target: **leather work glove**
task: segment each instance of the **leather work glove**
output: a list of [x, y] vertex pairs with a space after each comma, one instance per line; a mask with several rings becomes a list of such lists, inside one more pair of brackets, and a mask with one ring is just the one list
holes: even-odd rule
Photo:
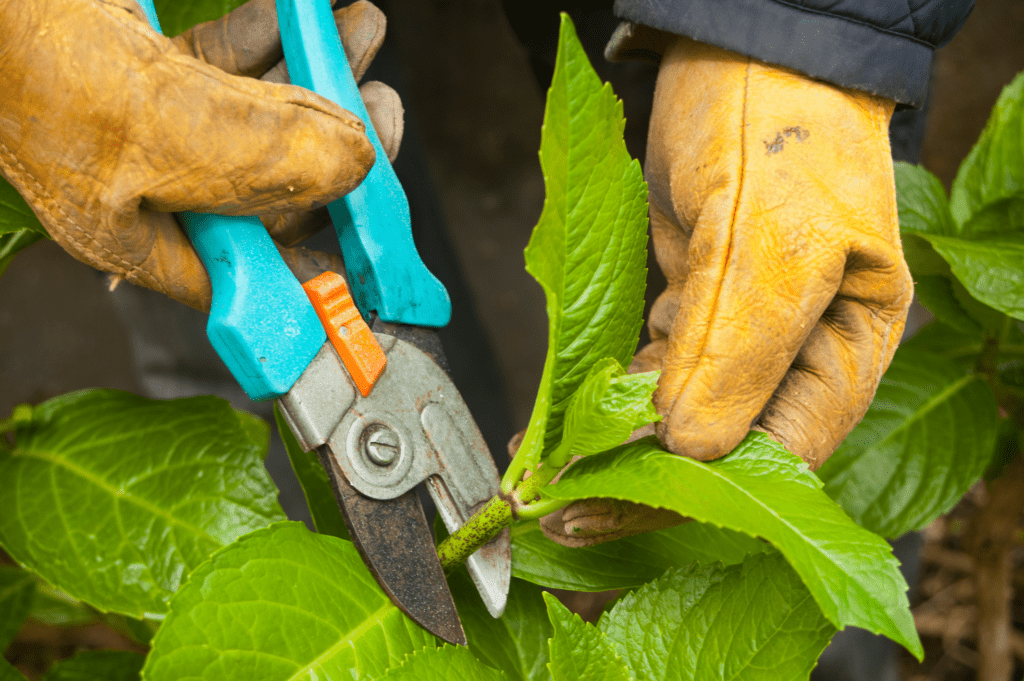
[[[0, 172], [24, 196], [51, 236], [76, 259], [205, 311], [210, 308], [211, 288], [205, 269], [171, 213], [185, 210], [233, 215], [261, 215], [276, 240], [289, 246], [326, 223], [325, 211], [311, 212], [359, 185], [376, 157], [361, 120], [325, 98], [287, 83], [274, 0], [252, 0], [220, 20], [200, 25], [173, 39], [152, 31], [135, 0], [35, 0], [0, 4], [0, 166]], [[335, 11], [336, 24], [358, 81], [384, 40], [384, 14], [366, 1]], [[396, 92], [378, 83], [363, 85], [364, 97], [385, 149], [396, 152], [402, 132], [402, 109]], [[312, 274], [340, 266], [340, 257], [284, 247], [282, 253], [292, 269]]]
[[[663, 370], [653, 402], [664, 419], [656, 426], [659, 439], [670, 451], [704, 461], [727, 455], [751, 429], [763, 431], [817, 469], [862, 418], [900, 340], [914, 288], [901, 249], [888, 127], [895, 103], [879, 97], [818, 82], [792, 71], [679, 37], [667, 45], [659, 72], [649, 133], [645, 173], [650, 191], [650, 218], [656, 256], [669, 284], [649, 314], [650, 344], [637, 353], [631, 371]], [[581, 546], [682, 522], [681, 516], [625, 502], [590, 500], [571, 505], [541, 522], [548, 536], [566, 545]]]

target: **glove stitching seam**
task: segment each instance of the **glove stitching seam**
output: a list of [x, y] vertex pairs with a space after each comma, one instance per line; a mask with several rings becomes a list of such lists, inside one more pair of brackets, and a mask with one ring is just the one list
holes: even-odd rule
[[170, 42], [170, 39], [157, 33], [146, 24], [144, 26], [139, 18], [134, 21], [127, 21], [121, 16], [115, 12], [113, 8], [119, 11], [128, 13], [134, 17], [129, 10], [118, 5], [108, 2], [108, 0], [98, 0], [97, 7], [113, 20], [120, 24], [125, 28], [142, 37], [154, 47], [161, 51], [166, 51], [161, 48], [161, 43], [155, 38], [159, 37]]
[[[122, 274], [127, 278], [140, 270], [138, 266], [122, 259], [96, 241], [88, 239], [84, 242], [77, 238], [64, 228], [63, 224], [71, 225], [79, 232], [88, 236], [88, 232], [75, 221], [18, 160], [6, 145], [0, 140], [0, 165], [12, 177], [17, 179], [29, 195], [26, 199], [35, 210], [37, 208], [45, 214], [48, 232], [55, 232], [66, 239], [84, 254], [96, 259], [101, 265], [122, 270]], [[63, 219], [58, 220], [53, 213]], [[89, 245], [90, 240], [96, 245]]]

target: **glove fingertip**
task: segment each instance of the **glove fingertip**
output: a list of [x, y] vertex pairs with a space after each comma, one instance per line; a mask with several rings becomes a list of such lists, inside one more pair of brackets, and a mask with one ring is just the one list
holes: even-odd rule
[[389, 161], [393, 163], [397, 156], [404, 132], [404, 109], [398, 94], [394, 89], [378, 81], [369, 81], [361, 86], [359, 90], [374, 128], [380, 140]]
[[350, 67], [357, 83], [362, 79], [383, 43], [386, 29], [386, 18], [383, 12], [373, 4], [365, 0], [360, 0], [334, 12], [335, 20]]

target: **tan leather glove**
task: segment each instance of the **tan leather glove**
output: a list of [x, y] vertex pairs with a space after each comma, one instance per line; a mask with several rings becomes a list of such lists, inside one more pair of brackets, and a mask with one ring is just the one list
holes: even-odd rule
[[[864, 93], [836, 87], [714, 47], [679, 37], [667, 46], [659, 73], [649, 133], [645, 175], [650, 187], [650, 213], [655, 253], [669, 285], [653, 306], [648, 324], [653, 342], [638, 353], [632, 370], [663, 370], [653, 401], [663, 418], [656, 430], [669, 450], [701, 460], [712, 460], [730, 452], [751, 429], [762, 430], [817, 469], [864, 415], [901, 337], [913, 286], [901, 251], [888, 126], [895, 103]], [[614, 528], [616, 514], [636, 527], [652, 525], [637, 519], [644, 511], [607, 502], [603, 511], [595, 499], [544, 519], [548, 535], [558, 542], [589, 535], [597, 541], [624, 535]]]
[[[375, 155], [361, 121], [337, 105], [306, 90], [278, 83], [286, 80], [279, 34], [273, 0], [252, 0], [223, 19], [198, 26], [173, 40], [153, 32], [135, 0], [37, 0], [0, 4], [0, 168], [0, 172], [25, 197], [51, 236], [77, 259], [205, 311], [209, 308], [211, 291], [207, 273], [171, 213], [186, 210], [227, 214], [268, 215], [266, 221], [289, 245], [324, 223], [300, 219], [299, 214], [321, 206], [356, 187], [371, 167]], [[360, 78], [383, 40], [384, 15], [365, 1], [334, 13], [356, 77]], [[392, 90], [375, 86], [367, 108], [386, 112], [380, 130], [386, 148], [396, 148], [401, 134], [401, 106]], [[320, 269], [333, 258], [299, 249], [283, 254], [294, 269]]]

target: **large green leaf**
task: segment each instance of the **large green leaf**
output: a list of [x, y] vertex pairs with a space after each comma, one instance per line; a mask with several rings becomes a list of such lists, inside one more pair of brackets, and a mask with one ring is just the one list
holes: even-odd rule
[[851, 625], [891, 637], [919, 657], [923, 652], [909, 609], [906, 585], [887, 541], [855, 524], [822, 490], [822, 483], [804, 463], [762, 433], [750, 433], [730, 455], [708, 464], [662, 450], [655, 437], [645, 438], [603, 454], [583, 459], [567, 469], [558, 483], [542, 490], [545, 495], [567, 500], [595, 497], [617, 498], [670, 509], [685, 516], [766, 539], [785, 555], [830, 621], [840, 628]]
[[546, 106], [540, 154], [546, 189], [545, 206], [525, 252], [527, 271], [540, 283], [546, 294], [549, 331], [547, 358], [533, 413], [520, 452], [505, 480], [516, 481], [524, 469], [534, 469], [543, 451], [553, 448], [561, 439], [563, 415], [571, 397], [596, 361], [610, 356], [625, 367], [630, 363], [641, 325], [646, 271], [647, 191], [639, 164], [630, 158], [623, 140], [624, 119], [621, 105], [608, 85], [602, 86], [576, 36], [571, 20], [563, 13], [555, 68]]
[[380, 589], [350, 542], [308, 531], [302, 523], [286, 522], [252, 533], [217, 553], [192, 573], [188, 581], [171, 600], [170, 612], [156, 635], [142, 675], [148, 681], [177, 681], [184, 679], [285, 681], [377, 677], [415, 651], [435, 643], [435, 638], [403, 614]]
[[252, 415], [234, 412], [227, 402], [210, 396], [160, 402], [113, 390], [86, 390], [51, 399], [32, 410], [30, 420], [16, 424], [14, 451], [0, 454], [0, 509], [0, 542], [17, 561], [69, 595], [103, 610], [159, 619], [186, 575], [214, 552], [244, 534], [285, 518], [276, 500], [276, 491], [263, 465], [267, 444], [265, 426], [260, 434], [252, 425]]
[[770, 550], [770, 545], [745, 534], [694, 521], [655, 532], [641, 534], [583, 548], [569, 548], [547, 539], [536, 520], [515, 524], [512, 529], [513, 575], [542, 586], [577, 591], [603, 591], [637, 587], [658, 577], [671, 567], [681, 567], [694, 562], [706, 564], [721, 562], [727, 565], [742, 562], [748, 554]]
[[315, 452], [305, 452], [300, 445], [288, 426], [276, 404], [274, 410], [276, 425], [295, 474], [303, 490], [312, 519], [317, 532], [346, 539], [350, 537], [332, 488], [329, 478]]
[[504, 671], [508, 678], [515, 681], [546, 681], [549, 677], [546, 669], [547, 655], [547, 641], [552, 633], [539, 587], [517, 579], [512, 580], [505, 612], [501, 618], [493, 618], [487, 611], [465, 567], [455, 570], [449, 578], [450, 587], [466, 632], [469, 650], [485, 665]]
[[593, 625], [584, 622], [566, 608], [551, 594], [545, 593], [544, 598], [553, 628], [553, 635], [550, 641], [550, 661], [548, 665], [552, 681], [629, 681], [630, 675], [625, 663], [618, 655], [609, 640]]
[[922, 527], [953, 507], [985, 470], [991, 458], [996, 435], [997, 407], [993, 392], [983, 377], [968, 372], [943, 357], [910, 348], [900, 348], [880, 383], [876, 396], [863, 419], [817, 473], [825, 483], [825, 490], [859, 524], [890, 539]]
[[[467, 648], [446, 645], [440, 648], [427, 648], [410, 655], [398, 666], [394, 667], [381, 677], [381, 681], [450, 681], [457, 679], [477, 681], [501, 681], [507, 678], [503, 673], [480, 662]], [[369, 681], [374, 677], [364, 677]]]
[[55, 665], [45, 676], [44, 681], [138, 681], [145, 658], [143, 655], [129, 651], [95, 650], [80, 653]]
[[697, 566], [671, 570], [664, 577], [625, 596], [598, 622], [601, 630], [615, 645], [637, 679], [655, 679], [751, 681], [757, 679], [768, 681], [805, 680], [836, 628], [823, 616], [805, 585], [779, 554], [754, 555], [738, 566], [701, 568]]
[[20, 568], [9, 566], [0, 566], [0, 652], [2, 652], [14, 638], [30, 611], [34, 593], [35, 581], [32, 574]]
[[1006, 233], [1024, 228], [1024, 123], [1024, 72], [1021, 72], [1002, 92], [978, 141], [960, 167], [951, 189], [950, 207], [960, 235], [977, 235], [989, 233]]
[[243, 4], [247, 0], [154, 0], [154, 5], [160, 20], [162, 32], [168, 36], [175, 36], [197, 24], [217, 19]]

